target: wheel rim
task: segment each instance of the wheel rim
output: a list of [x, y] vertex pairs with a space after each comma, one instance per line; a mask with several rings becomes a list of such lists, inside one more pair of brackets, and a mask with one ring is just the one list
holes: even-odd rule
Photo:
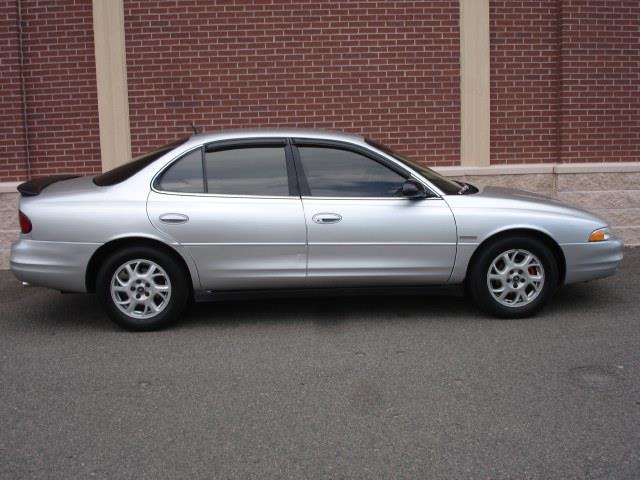
[[509, 307], [521, 307], [529, 304], [538, 297], [543, 288], [545, 279], [544, 267], [538, 257], [529, 251], [521, 249], [512, 249], [499, 254], [490, 264], [487, 274], [487, 286], [493, 298], [502, 305]]
[[130, 317], [138, 319], [149, 319], [161, 313], [167, 306], [171, 297], [171, 285], [170, 278], [162, 267], [152, 261], [144, 259], [135, 259], [126, 262], [116, 269], [112, 277], [110, 287], [111, 295], [115, 304], [121, 312]]

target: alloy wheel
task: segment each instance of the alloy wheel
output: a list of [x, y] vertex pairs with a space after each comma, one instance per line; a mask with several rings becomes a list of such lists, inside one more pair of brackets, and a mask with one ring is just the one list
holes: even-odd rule
[[163, 268], [155, 262], [144, 259], [136, 259], [127, 261], [116, 269], [112, 277], [110, 285], [111, 296], [118, 309], [128, 316], [138, 319], [148, 319], [157, 315], [166, 308], [171, 297], [171, 280]]
[[502, 305], [509, 307], [521, 307], [529, 304], [536, 299], [544, 287], [545, 275], [542, 263], [536, 255], [524, 249], [512, 249], [501, 253], [492, 261], [487, 272], [487, 286], [493, 298]]

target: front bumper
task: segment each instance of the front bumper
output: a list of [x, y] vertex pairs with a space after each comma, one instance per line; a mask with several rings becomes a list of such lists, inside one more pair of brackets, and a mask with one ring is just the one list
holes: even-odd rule
[[611, 238], [610, 240], [599, 242], [593, 242], [577, 244], [565, 244], [561, 246], [566, 262], [566, 267], [565, 284], [587, 281], [606, 277], [612, 275], [616, 272], [618, 266], [623, 257], [623, 241], [617, 238]]
[[26, 238], [20, 238], [11, 246], [10, 269], [18, 279], [31, 285], [47, 287], [63, 291], [74, 292], [86, 292], [86, 284], [85, 279], [88, 262], [95, 251], [99, 248], [101, 244], [89, 243], [57, 242], [37, 241]]

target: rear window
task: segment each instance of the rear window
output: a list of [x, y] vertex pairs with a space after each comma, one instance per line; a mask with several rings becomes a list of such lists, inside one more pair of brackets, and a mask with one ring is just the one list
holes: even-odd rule
[[97, 176], [93, 178], [94, 183], [99, 186], [109, 186], [117, 184], [131, 177], [156, 160], [173, 149], [186, 142], [189, 137], [186, 137], [173, 142], [151, 152], [142, 155], [135, 158], [131, 161]]

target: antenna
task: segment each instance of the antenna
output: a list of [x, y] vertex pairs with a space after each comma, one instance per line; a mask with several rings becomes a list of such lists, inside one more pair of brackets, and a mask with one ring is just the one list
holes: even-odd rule
[[194, 122], [192, 122], [191, 125], [192, 129], [194, 133], [194, 134], [198, 134], [199, 133], [196, 127], [195, 126]]

